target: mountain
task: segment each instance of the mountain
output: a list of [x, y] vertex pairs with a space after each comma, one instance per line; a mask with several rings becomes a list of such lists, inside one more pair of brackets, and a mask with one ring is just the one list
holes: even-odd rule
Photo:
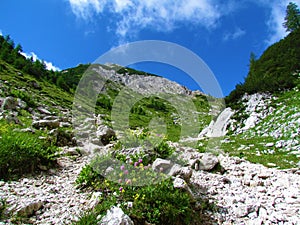
[[[10, 37], [0, 37], [0, 182], [0, 220], [5, 224], [98, 224], [102, 223], [129, 224], [263, 224], [271, 223], [295, 224], [299, 221], [300, 133], [300, 118], [299, 69], [295, 61], [298, 56], [299, 31], [295, 31], [283, 40], [267, 49], [260, 59], [252, 61], [248, 77], [226, 98], [227, 108], [222, 99], [217, 99], [197, 91], [192, 91], [160, 76], [112, 64], [89, 64], [54, 72], [46, 70], [43, 62], [26, 59], [21, 53], [21, 45], [15, 46]], [[278, 86], [270, 88], [262, 85], [267, 80]], [[289, 81], [283, 83], [277, 82], [288, 77]]]

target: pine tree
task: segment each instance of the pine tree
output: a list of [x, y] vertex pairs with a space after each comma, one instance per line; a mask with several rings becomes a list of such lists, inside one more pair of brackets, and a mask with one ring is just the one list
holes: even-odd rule
[[295, 3], [291, 2], [290, 2], [287, 7], [286, 12], [285, 21], [283, 24], [283, 25], [286, 29], [286, 31], [290, 31], [292, 32], [297, 29], [300, 28], [300, 11], [298, 7]]

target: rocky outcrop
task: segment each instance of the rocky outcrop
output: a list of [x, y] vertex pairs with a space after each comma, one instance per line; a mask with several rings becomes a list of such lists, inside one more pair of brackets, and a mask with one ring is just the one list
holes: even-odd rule
[[96, 133], [96, 137], [100, 140], [102, 145], [106, 145], [110, 143], [110, 141], [116, 138], [116, 134], [114, 130], [113, 129], [109, 127], [104, 125], [100, 125], [97, 129]]
[[182, 160], [191, 168], [197, 171], [200, 170], [210, 171], [214, 169], [218, 164], [219, 162], [218, 157], [211, 153], [201, 153], [196, 150], [192, 148], [182, 147], [176, 149], [176, 151], [179, 155], [178, 158]]
[[162, 158], [157, 158], [154, 162], [153, 161], [152, 168], [154, 171], [161, 172], [165, 172], [170, 170], [172, 166], [172, 164], [170, 160], [160, 159]]
[[240, 110], [236, 112], [235, 113], [237, 117], [244, 118], [240, 121], [235, 120], [237, 119], [232, 119], [230, 122], [230, 126], [228, 126], [229, 130], [233, 131], [235, 134], [242, 133], [247, 130], [256, 126], [261, 120], [265, 118], [271, 113], [274, 111], [274, 107], [270, 107], [270, 102], [271, 104], [272, 100], [275, 100], [276, 98], [269, 94], [265, 93], [257, 93], [250, 95], [246, 94], [242, 97], [239, 103], [240, 105], [241, 103], [241, 110]]
[[218, 157], [210, 153], [204, 153], [201, 158], [200, 160], [199, 158], [199, 168], [200, 170], [209, 171], [213, 170], [215, 167], [219, 162]]
[[[93, 68], [93, 71], [97, 71], [102, 76], [110, 80], [126, 86], [138, 93], [143, 94], [153, 94], [157, 95], [159, 93], [190, 95], [193, 93], [185, 87], [175, 82], [169, 80], [162, 77], [156, 76], [139, 75], [129, 74], [117, 74], [114, 70], [110, 70], [106, 69], [101, 66], [97, 68]], [[114, 67], [117, 65], [113, 65]], [[108, 66], [110, 65], [105, 65]]]
[[231, 108], [226, 108], [220, 113], [216, 120], [217, 121], [211, 121], [211, 122], [208, 127], [204, 128], [198, 137], [204, 137], [202, 136], [211, 137], [221, 137], [226, 135], [227, 131], [227, 127], [230, 121], [231, 116], [235, 113], [234, 112]]
[[2, 110], [16, 110], [16, 109], [18, 105], [18, 100], [16, 98], [9, 96], [5, 98], [4, 99], [1, 106]]
[[130, 217], [125, 214], [124, 213], [122, 209], [118, 207], [113, 206], [101, 220], [98, 224], [99, 225], [134, 225], [133, 221], [130, 218]]
[[27, 217], [33, 216], [32, 215], [43, 207], [44, 203], [43, 201], [33, 201], [35, 202], [31, 202], [26, 205], [22, 207], [22, 206], [18, 209], [16, 211], [18, 216]]

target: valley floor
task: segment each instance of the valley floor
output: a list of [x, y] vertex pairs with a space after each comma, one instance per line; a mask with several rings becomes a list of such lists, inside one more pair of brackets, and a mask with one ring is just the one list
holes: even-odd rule
[[[225, 170], [225, 174], [218, 174], [209, 172], [193, 170], [193, 174], [191, 180], [191, 185], [205, 191], [205, 195], [215, 204], [217, 212], [207, 212], [217, 223], [226, 225], [233, 224], [287, 224], [294, 225], [299, 224], [300, 218], [300, 173], [299, 169], [278, 170], [273, 168], [267, 168], [258, 164], [254, 164], [240, 158], [224, 156], [220, 155], [218, 158], [221, 165]], [[75, 180], [78, 174], [87, 161], [85, 157], [72, 158], [64, 157], [59, 159], [60, 168], [33, 177], [23, 178], [17, 181], [7, 182], [0, 182], [0, 197], [7, 199], [8, 207], [9, 210], [18, 212], [29, 217], [28, 224], [70, 224], [78, 219], [83, 212], [91, 207], [90, 193], [82, 192], [75, 187]], [[0, 224], [10, 224], [9, 220]]]

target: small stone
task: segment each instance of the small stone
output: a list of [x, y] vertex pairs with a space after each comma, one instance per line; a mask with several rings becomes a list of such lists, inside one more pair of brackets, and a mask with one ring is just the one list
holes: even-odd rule
[[43, 165], [39, 165], [37, 166], [40, 170], [45, 171], [49, 170], [48, 169], [47, 166]]
[[88, 204], [90, 209], [94, 209], [100, 202], [101, 200], [102, 192], [94, 192], [91, 197], [91, 199], [90, 199]]
[[273, 147], [274, 145], [274, 143], [268, 143], [264, 145], [267, 147]]
[[239, 218], [246, 217], [244, 216], [248, 215], [248, 209], [247, 205], [241, 204], [240, 206], [239, 204], [237, 208], [235, 208], [234, 212], [237, 217]]
[[40, 113], [48, 115], [51, 115], [52, 113], [46, 109], [42, 107], [38, 107], [37, 109]]

